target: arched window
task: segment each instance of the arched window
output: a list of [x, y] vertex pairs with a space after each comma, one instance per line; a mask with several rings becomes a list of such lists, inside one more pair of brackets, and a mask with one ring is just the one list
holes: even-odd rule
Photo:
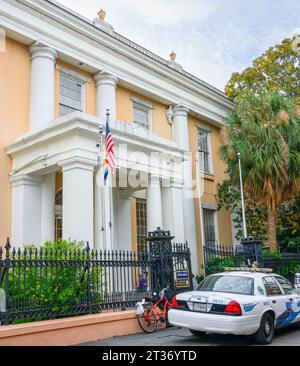
[[57, 192], [55, 196], [55, 205], [59, 205], [62, 206], [63, 202], [63, 190], [61, 187]]

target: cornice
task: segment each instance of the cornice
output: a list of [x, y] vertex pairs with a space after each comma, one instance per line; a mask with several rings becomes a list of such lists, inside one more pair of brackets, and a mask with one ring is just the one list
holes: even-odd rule
[[[64, 134], [67, 134], [75, 130], [94, 135], [96, 144], [99, 131], [99, 125], [104, 123], [103, 119], [81, 112], [75, 112], [73, 113], [49, 122], [40, 128], [26, 133], [18, 137], [15, 142], [9, 145], [4, 149], [9, 156], [13, 156], [37, 144], [44, 144], [48, 141]], [[153, 140], [153, 135], [148, 138], [124, 131], [117, 128], [111, 127], [111, 131], [116, 142], [121, 143], [127, 143], [136, 147], [154, 151], [163, 151], [180, 156], [185, 151], [181, 149], [173, 142], [159, 138], [159, 140]]]
[[[169, 66], [167, 61], [140, 46], [117, 33], [110, 34], [98, 28], [89, 20], [59, 4], [55, 1], [37, 0], [5, 0], [8, 2], [22, 9], [35, 15], [41, 15], [54, 22], [56, 27], [65, 30], [67, 26], [69, 32], [85, 41], [98, 46], [101, 45], [117, 54], [125, 56], [127, 60], [131, 60], [145, 68], [157, 77], [162, 77], [175, 84], [203, 97], [212, 103], [219, 106], [227, 112], [231, 109], [233, 105], [226, 97], [224, 93], [183, 70], [184, 71], [177, 70]], [[213, 113], [211, 110], [199, 105], [194, 107], [192, 104], [188, 107], [196, 113], [204, 114], [220, 123], [224, 116]], [[83, 53], [76, 45], [72, 45], [63, 40], [57, 40], [53, 39], [53, 42], [57, 42], [61, 44], [59, 51], [63, 52], [65, 46], [69, 46], [72, 51], [77, 53], [79, 60]], [[45, 34], [45, 30], [42, 30], [33, 24], [26, 24], [26, 27], [30, 27], [31, 31], [53, 38], [53, 35]], [[95, 66], [95, 62], [96, 58], [91, 54], [85, 54], [86, 58], [85, 62]], [[137, 76], [125, 70], [120, 70], [119, 78], [123, 73], [133, 80], [133, 84]], [[110, 71], [114, 72], [113, 65], [109, 65], [109, 60], [106, 60], [102, 67]], [[178, 95], [172, 95], [169, 90], [164, 90], [167, 99], [169, 95], [179, 103]], [[21, 19], [13, 19], [24, 28], [25, 22]], [[155, 93], [155, 87], [153, 84], [153, 89]], [[103, 59], [98, 61], [103, 63]], [[111, 70], [107, 69], [111, 66]]]

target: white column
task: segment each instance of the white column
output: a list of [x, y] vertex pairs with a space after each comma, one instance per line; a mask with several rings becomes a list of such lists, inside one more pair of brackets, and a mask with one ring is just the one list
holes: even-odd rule
[[163, 228], [162, 212], [161, 193], [160, 181], [158, 177], [152, 176], [147, 189], [147, 231], [155, 231], [158, 227]]
[[[95, 217], [94, 215], [95, 223], [95, 247], [100, 248], [113, 249], [115, 246], [113, 242], [113, 230], [115, 235], [116, 233], [113, 221], [113, 205], [112, 188], [109, 184], [111, 179], [108, 180], [107, 185], [103, 188], [103, 170], [97, 172], [95, 191]], [[96, 113], [104, 122], [106, 115], [106, 110], [110, 109], [110, 120], [114, 122], [116, 118], [116, 86], [118, 81], [117, 77], [105, 71], [101, 71], [93, 75], [96, 82]]]
[[178, 183], [172, 182], [170, 187], [165, 187], [161, 189], [162, 199], [163, 225], [163, 230], [170, 230], [172, 236], [175, 236], [174, 242], [181, 243], [185, 241], [184, 223], [183, 202], [183, 188], [182, 184]]
[[54, 237], [55, 223], [54, 225], [55, 217], [55, 173], [51, 173], [44, 176], [42, 182], [42, 192], [41, 215], [41, 243], [44, 243], [46, 241], [53, 241]]
[[12, 241], [13, 245], [21, 247], [28, 244], [39, 246], [41, 243], [41, 191], [42, 193], [41, 185], [42, 181], [40, 177], [27, 175], [21, 175], [17, 176], [11, 177], [12, 189]]
[[125, 194], [121, 194], [119, 190], [117, 200], [117, 225], [118, 245], [118, 249], [123, 250], [132, 250], [132, 244], [131, 221], [131, 197]]
[[110, 116], [111, 120], [116, 121], [116, 86], [118, 81], [117, 77], [105, 71], [102, 71], [95, 74], [94, 78], [96, 82], [96, 113], [98, 117], [105, 118], [106, 113], [106, 109], [110, 109]]
[[30, 106], [30, 129], [34, 129], [54, 119], [54, 72], [55, 62], [57, 55], [56, 51], [52, 48], [41, 43], [41, 42], [37, 42], [29, 48], [31, 55], [31, 83]]
[[83, 158], [71, 158], [60, 162], [59, 165], [62, 166], [63, 180], [63, 239], [71, 239], [79, 241], [89, 242], [91, 247], [94, 245], [93, 240], [93, 183], [94, 179], [93, 175], [94, 167], [94, 162]]
[[101, 186], [101, 180], [103, 180], [103, 172], [97, 169], [94, 180], [94, 191], [95, 189], [94, 196], [94, 235], [95, 249], [105, 249], [105, 228], [104, 207], [103, 198]]
[[[199, 273], [198, 253], [197, 240], [196, 234], [195, 211], [192, 187], [193, 186], [192, 179], [192, 161], [189, 159], [183, 163], [183, 175], [184, 179], [183, 200], [184, 226], [185, 240], [187, 240], [191, 253], [192, 272]], [[174, 139], [180, 148], [184, 149], [186, 152], [190, 152], [188, 124], [188, 109], [182, 105], [178, 105], [173, 108]]]

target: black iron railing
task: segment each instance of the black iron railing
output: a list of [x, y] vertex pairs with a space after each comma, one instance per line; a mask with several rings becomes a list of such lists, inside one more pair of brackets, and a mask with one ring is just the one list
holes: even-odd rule
[[[70, 249], [66, 250], [41, 248], [26, 248], [22, 250], [9, 247], [11, 246], [8, 240], [5, 249], [0, 248], [0, 289], [5, 290], [6, 310], [0, 314], [0, 320], [2, 324], [38, 320], [59, 318], [69, 316], [96, 313], [106, 310], [116, 311], [134, 307], [136, 303], [144, 297], [150, 296], [151, 291], [158, 286], [153, 281], [155, 268], [153, 258], [149, 252], [138, 252], [119, 250], [91, 250], [88, 245], [82, 249]], [[178, 269], [190, 265], [190, 253], [186, 243], [184, 244], [172, 244], [171, 258], [174, 272]], [[173, 282], [171, 285], [176, 293], [176, 287]]]
[[259, 248], [259, 241], [251, 240], [245, 245], [240, 244], [235, 247], [231, 246], [226, 246], [210, 242], [205, 244], [203, 250], [204, 254], [205, 272], [206, 275], [222, 272], [225, 267], [249, 265], [254, 261], [258, 262], [259, 266], [273, 269], [273, 272], [280, 274], [292, 281], [295, 271], [300, 271], [300, 253], [290, 253], [284, 252], [277, 256], [270, 252], [266, 252], [262, 253], [261, 248]]

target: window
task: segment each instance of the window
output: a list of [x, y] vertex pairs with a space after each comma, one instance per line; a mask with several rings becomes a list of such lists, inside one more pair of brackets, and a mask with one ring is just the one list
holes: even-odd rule
[[212, 170], [211, 163], [210, 149], [209, 138], [210, 131], [198, 127], [198, 148], [201, 155], [200, 156], [202, 168], [203, 171], [207, 173], [211, 173]]
[[147, 240], [146, 242], [147, 234], [147, 221], [146, 204], [146, 200], [144, 199], [136, 199], [136, 208], [137, 228], [137, 250], [140, 251], [146, 251], [147, 249]]
[[216, 239], [215, 219], [215, 210], [207, 209], [203, 209], [203, 218], [204, 230], [205, 242], [210, 243], [210, 242], [215, 243]]
[[280, 295], [282, 295], [281, 289], [280, 288], [276, 281], [275, 281], [273, 277], [270, 276], [268, 277], [263, 278], [263, 282], [266, 292], [267, 296]]
[[151, 116], [152, 116], [151, 112], [154, 108], [154, 106], [150, 103], [145, 100], [144, 100], [133, 96], [129, 98], [132, 100], [133, 104], [133, 120], [134, 124], [147, 130], [151, 130]]
[[133, 107], [134, 123], [139, 126], [144, 128], [148, 130], [149, 128], [149, 110], [143, 108], [135, 103], [134, 102]]
[[254, 280], [250, 277], [218, 275], [214, 275], [208, 277], [200, 283], [196, 291], [212, 291], [219, 292], [240, 294], [247, 295], [254, 295]]
[[60, 116], [66, 115], [75, 111], [84, 111], [83, 102], [83, 88], [84, 84], [81, 80], [77, 80], [62, 73], [60, 75], [59, 104], [59, 112]]
[[55, 218], [55, 241], [61, 240], [62, 238], [62, 218], [57, 216]]
[[289, 295], [290, 294], [295, 294], [296, 292], [296, 291], [292, 285], [291, 285], [289, 281], [282, 277], [278, 276], [274, 276], [274, 277], [280, 285], [283, 290], [285, 294]]

